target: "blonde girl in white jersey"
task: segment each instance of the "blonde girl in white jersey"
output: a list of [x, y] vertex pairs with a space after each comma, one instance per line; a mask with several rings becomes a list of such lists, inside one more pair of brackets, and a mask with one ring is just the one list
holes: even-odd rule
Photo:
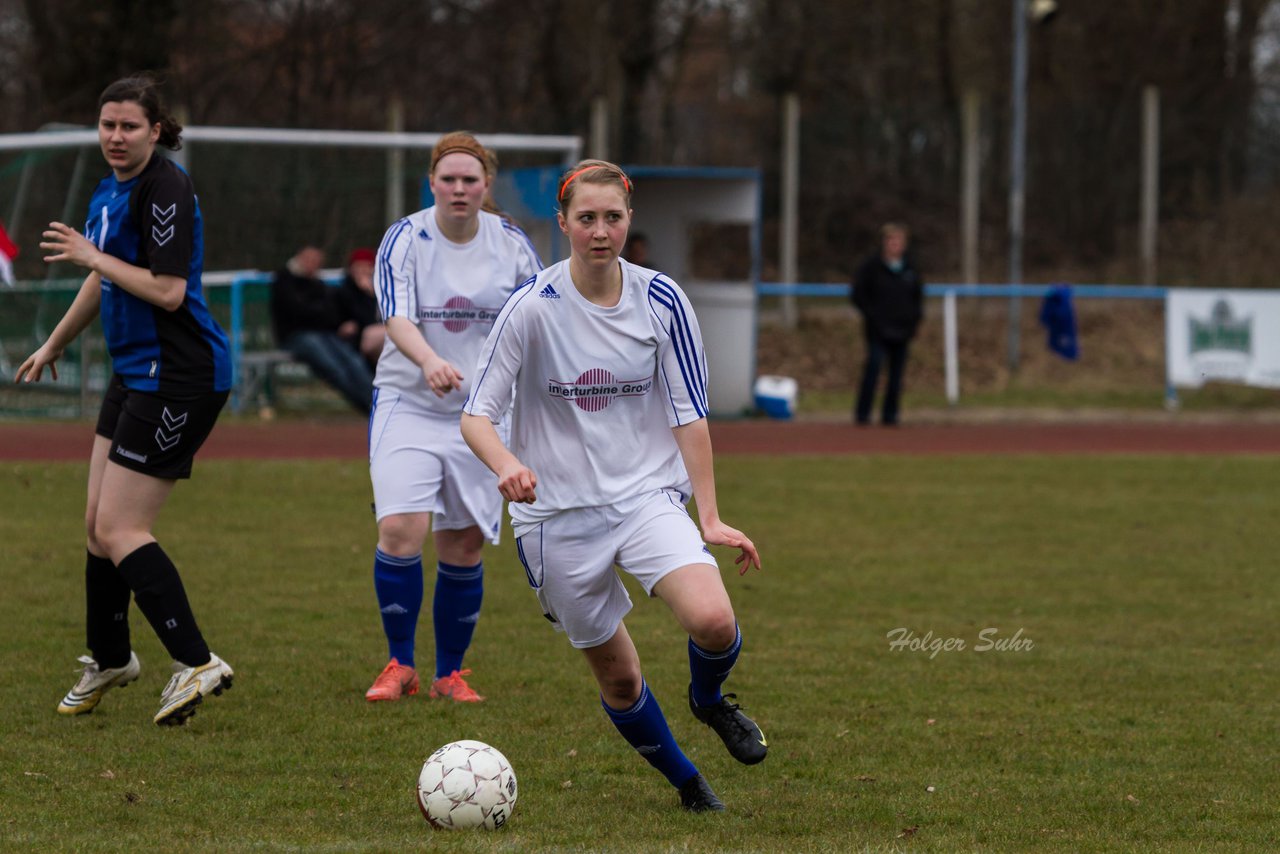
[[374, 408], [370, 420], [370, 465], [378, 530], [374, 582], [390, 659], [365, 695], [369, 701], [389, 701], [417, 693], [419, 685], [415, 659], [415, 630], [423, 598], [422, 548], [430, 529], [438, 562], [432, 611], [435, 640], [435, 669], [429, 696], [473, 703], [484, 699], [467, 684], [462, 662], [478, 620], [483, 593], [483, 541], [498, 542], [502, 504], [493, 475], [470, 453], [459, 432], [459, 417], [471, 383], [470, 371], [501, 307], [515, 287], [542, 268], [536, 253], [522, 231], [481, 207], [492, 180], [492, 157], [470, 133], [447, 133], [433, 149], [429, 181], [436, 203], [391, 225], [375, 259], [375, 288], [388, 334], [375, 376]]
[[[707, 543], [738, 548], [741, 572], [761, 565], [751, 539], [719, 518], [706, 413], [706, 367], [697, 320], [683, 292], [670, 278], [619, 259], [631, 220], [629, 178], [613, 163], [588, 159], [567, 173], [560, 184], [558, 222], [571, 245], [571, 257], [543, 271], [509, 299], [486, 342], [462, 420], [462, 433], [473, 451], [498, 476], [497, 489], [510, 503], [519, 556], [546, 616], [583, 653], [598, 683], [603, 708], [623, 737], [679, 791], [681, 805], [692, 811], [724, 810], [724, 805], [676, 743], [642, 675], [637, 651], [622, 621], [632, 604], [614, 567], [621, 567], [669, 606], [687, 637], [691, 674], [688, 700], [693, 714], [716, 731], [734, 757], [747, 765], [763, 761], [768, 747], [762, 731], [719, 691], [740, 652], [741, 637], [729, 598]], [[512, 435], [509, 447], [498, 430], [515, 385]], [[690, 496], [697, 498], [701, 535], [684, 508]]]

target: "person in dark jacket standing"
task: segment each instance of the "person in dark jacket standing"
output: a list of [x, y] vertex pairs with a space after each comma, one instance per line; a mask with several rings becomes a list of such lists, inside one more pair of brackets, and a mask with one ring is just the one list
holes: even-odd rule
[[881, 408], [881, 423], [888, 426], [897, 425], [902, 379], [910, 341], [915, 335], [923, 315], [923, 279], [906, 256], [910, 233], [903, 224], [887, 222], [881, 229], [881, 250], [861, 264], [854, 277], [850, 299], [863, 316], [867, 355], [855, 406], [854, 419], [858, 425], [869, 425], [882, 363], [888, 360], [888, 382]]

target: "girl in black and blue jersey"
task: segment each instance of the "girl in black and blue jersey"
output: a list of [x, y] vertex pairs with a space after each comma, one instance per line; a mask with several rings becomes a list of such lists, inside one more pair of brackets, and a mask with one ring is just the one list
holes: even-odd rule
[[202, 292], [202, 218], [191, 179], [178, 165], [155, 154], [156, 145], [179, 149], [181, 128], [164, 110], [153, 79], [138, 75], [111, 83], [99, 98], [98, 132], [100, 148], [112, 172], [100, 182], [91, 199], [84, 234], [58, 222], [50, 223], [41, 243], [46, 262], [66, 261], [89, 270], [77, 297], [46, 342], [19, 367], [16, 382], [39, 381], [46, 365], [56, 380], [56, 362], [66, 348], [99, 314], [114, 372], [98, 417], [88, 479], [86, 588], [88, 656], [82, 656], [83, 675], [58, 706], [60, 714], [90, 713], [107, 690], [135, 680], [141, 668], [131, 646], [127, 619], [131, 595], [175, 661], [173, 676], [162, 694], [157, 724], [184, 724], [204, 697], [230, 687], [233, 670], [209, 649], [195, 621], [177, 570], [151, 534], [153, 525], [177, 479], [189, 478], [194, 455], [210, 432], [229, 394], [231, 371], [227, 338], [210, 314]]

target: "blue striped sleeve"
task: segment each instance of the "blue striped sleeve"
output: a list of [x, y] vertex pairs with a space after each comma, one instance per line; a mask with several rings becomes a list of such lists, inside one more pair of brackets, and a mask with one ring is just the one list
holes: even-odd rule
[[516, 239], [530, 264], [530, 272], [535, 273], [542, 270], [544, 266], [538, 253], [532, 242], [525, 232], [517, 225], [503, 218], [502, 225], [508, 235]]
[[[668, 342], [690, 403], [697, 417], [704, 417], [708, 414], [707, 393], [707, 381], [702, 343], [695, 316], [684, 295], [674, 284], [657, 275], [650, 283], [648, 295], [651, 310], [669, 336]], [[670, 396], [671, 382], [664, 364], [663, 369], [669, 392], [669, 401], [678, 420], [681, 414], [674, 398]]]
[[[505, 412], [510, 403], [511, 388], [521, 360], [519, 351], [520, 345], [513, 330], [509, 328], [512, 315], [524, 298], [533, 292], [536, 281], [534, 277], [529, 279], [512, 293], [503, 306], [483, 347], [476, 368], [476, 376], [470, 395], [463, 408], [467, 414], [488, 416], [492, 420]], [[510, 375], [497, 377], [494, 382], [487, 383], [496, 358], [500, 367], [504, 365], [513, 366]]]
[[402, 258], [408, 250], [408, 243], [401, 250], [397, 248], [401, 238], [411, 227], [410, 221], [406, 218], [397, 221], [388, 229], [378, 249], [375, 270], [375, 287], [380, 310], [384, 320], [396, 315], [397, 306], [395, 283], [395, 258], [398, 254]]

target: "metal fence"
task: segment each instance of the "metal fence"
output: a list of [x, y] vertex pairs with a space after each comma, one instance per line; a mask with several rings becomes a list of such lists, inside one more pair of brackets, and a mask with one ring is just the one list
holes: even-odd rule
[[[42, 343], [73, 299], [80, 281], [62, 280], [50, 282], [27, 282], [10, 289], [0, 289], [0, 369], [6, 374], [0, 392], [0, 417], [85, 417], [93, 413], [111, 375], [102, 338], [90, 327], [63, 357], [58, 379], [16, 387], [11, 381], [18, 364]], [[255, 269], [208, 274], [205, 278], [207, 300], [213, 314], [228, 333], [233, 359], [233, 410], [242, 410], [249, 402], [241, 395], [245, 355], [276, 348], [271, 329], [269, 302], [271, 273]], [[942, 301], [946, 397], [952, 404], [959, 402], [959, 328], [957, 300], [962, 297], [997, 300], [1043, 299], [1054, 286], [1037, 284], [1005, 285], [943, 283], [926, 286], [926, 297]], [[1106, 300], [1167, 301], [1171, 289], [1155, 286], [1090, 284], [1070, 286], [1075, 300]], [[756, 285], [756, 297], [787, 297], [847, 300], [848, 284], [763, 282]], [[1177, 402], [1176, 392], [1166, 375], [1165, 396], [1170, 403]], [[330, 285], [340, 281], [341, 271], [331, 269], [323, 274]]]

